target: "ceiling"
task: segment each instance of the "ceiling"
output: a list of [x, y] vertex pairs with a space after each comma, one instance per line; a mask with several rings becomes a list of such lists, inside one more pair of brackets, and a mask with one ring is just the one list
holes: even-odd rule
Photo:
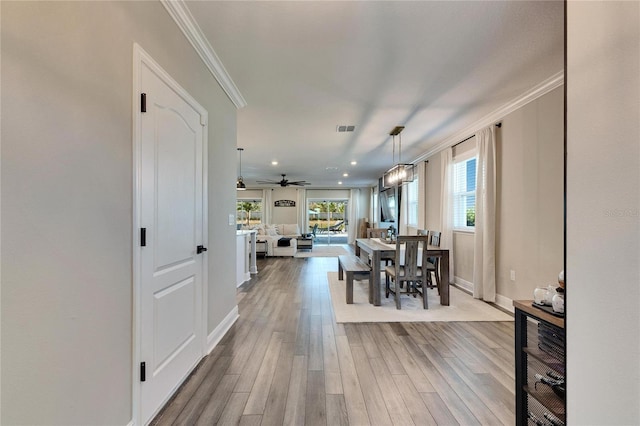
[[[289, 180], [306, 180], [320, 188], [353, 187], [371, 186], [393, 163], [391, 131], [397, 125], [406, 126], [401, 136], [403, 162], [412, 162], [444, 141], [521, 96], [542, 82], [564, 70], [564, 5], [562, 1], [475, 1], [471, 2], [321, 1], [288, 2], [262, 1], [186, 1], [187, 6], [247, 103], [238, 113], [238, 147], [242, 147], [242, 174], [248, 187], [265, 187], [255, 184], [256, 180], [280, 180], [280, 174], [286, 173]], [[337, 133], [337, 125], [355, 125], [355, 132]], [[396, 160], [399, 141], [396, 136]]]

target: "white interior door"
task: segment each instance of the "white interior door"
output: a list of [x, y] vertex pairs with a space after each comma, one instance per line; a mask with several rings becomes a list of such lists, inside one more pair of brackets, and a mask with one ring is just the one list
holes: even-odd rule
[[205, 253], [196, 248], [204, 245], [203, 206], [203, 150], [206, 126], [201, 107], [185, 96], [181, 89], [160, 70], [143, 62], [139, 71], [140, 92], [146, 94], [146, 112], [140, 112], [139, 119], [140, 140], [139, 165], [139, 224], [144, 230], [146, 239], [139, 248], [139, 309], [137, 313], [140, 333], [138, 341], [140, 366], [145, 376], [140, 378], [140, 418], [143, 423], [147, 423], [203, 356], [203, 265]]

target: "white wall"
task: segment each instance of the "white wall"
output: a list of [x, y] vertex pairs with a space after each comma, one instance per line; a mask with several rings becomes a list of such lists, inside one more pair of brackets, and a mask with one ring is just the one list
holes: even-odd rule
[[[272, 192], [272, 204], [267, 208], [270, 208], [272, 212], [272, 224], [294, 224], [298, 223], [298, 209], [306, 207], [304, 206], [299, 206], [297, 190], [295, 187], [288, 187], [284, 188], [275, 188]], [[274, 203], [280, 200], [291, 200], [297, 203], [295, 207], [274, 207]]]
[[567, 2], [567, 231], [566, 300], [568, 425], [640, 425], [640, 112], [640, 2], [580, 2]]
[[235, 306], [235, 250], [235, 228], [228, 225], [228, 214], [235, 214], [236, 110], [159, 2], [2, 2], [2, 78], [2, 260], [2, 424], [93, 424], [125, 425], [132, 420], [132, 225], [133, 209], [132, 112], [133, 42], [137, 42], [209, 112], [209, 280], [209, 333]]
[[[559, 87], [502, 118], [502, 127], [496, 131], [497, 170], [496, 267], [497, 293], [509, 299], [531, 299], [535, 286], [557, 283], [557, 276], [563, 267], [563, 142], [564, 136], [563, 113], [563, 88]], [[440, 230], [441, 166], [441, 152], [429, 157], [426, 169], [427, 180], [426, 185], [425, 227], [430, 230]], [[473, 281], [473, 266], [474, 234], [454, 233], [454, 263], [456, 276], [462, 284]], [[457, 146], [457, 151], [463, 152], [469, 148], [469, 141]], [[516, 281], [511, 281], [509, 276], [512, 269], [516, 272]]]
[[[265, 207], [270, 209], [272, 213], [272, 224], [298, 223], [299, 213], [300, 209], [306, 209], [308, 206], [300, 206], [298, 202], [297, 193], [298, 189], [294, 187], [289, 187], [285, 188], [272, 188], [272, 205]], [[350, 189], [306, 189], [306, 194], [307, 200], [316, 199], [330, 200], [333, 199], [350, 199]], [[359, 197], [360, 217], [366, 217], [369, 210], [369, 188], [361, 188]], [[277, 200], [292, 200], [296, 201], [296, 207], [274, 207], [273, 203]], [[247, 190], [248, 193], [254, 190]]]
[[236, 191], [237, 200], [238, 199], [262, 199], [263, 195], [263, 190], [259, 189], [247, 189], [244, 191]]
[[[496, 220], [496, 267], [497, 293], [510, 299], [531, 299], [536, 285], [556, 285], [559, 272], [563, 269], [564, 249], [563, 221], [564, 167], [564, 88], [561, 86], [506, 116], [498, 132], [497, 155], [498, 178], [497, 183], [498, 202]], [[510, 280], [511, 269], [517, 274], [515, 282]]]

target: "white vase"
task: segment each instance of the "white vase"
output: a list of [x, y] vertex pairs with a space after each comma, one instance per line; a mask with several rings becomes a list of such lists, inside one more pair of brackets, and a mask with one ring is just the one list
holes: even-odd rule
[[552, 306], [552, 301], [555, 294], [557, 294], [556, 289], [554, 286], [550, 285], [547, 288], [547, 292], [545, 293], [544, 302], [545, 305]]
[[534, 291], [534, 302], [539, 305], [543, 305], [545, 301], [545, 297], [548, 290], [544, 287], [536, 287]]
[[554, 312], [560, 313], [564, 313], [564, 293], [557, 292], [553, 297], [552, 300], [552, 305]]

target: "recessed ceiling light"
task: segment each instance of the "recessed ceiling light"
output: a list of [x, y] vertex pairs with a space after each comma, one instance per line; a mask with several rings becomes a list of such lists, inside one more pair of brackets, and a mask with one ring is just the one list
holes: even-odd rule
[[356, 165], [357, 163], [357, 161], [351, 161], [350, 165], [351, 164], [352, 165]]
[[270, 163], [275, 166], [276, 165], [278, 165], [278, 161], [275, 161], [275, 160]]
[[347, 177], [350, 175], [347, 173], [343, 173], [343, 177]]
[[338, 184], [341, 185], [344, 183], [341, 181], [339, 181]]

